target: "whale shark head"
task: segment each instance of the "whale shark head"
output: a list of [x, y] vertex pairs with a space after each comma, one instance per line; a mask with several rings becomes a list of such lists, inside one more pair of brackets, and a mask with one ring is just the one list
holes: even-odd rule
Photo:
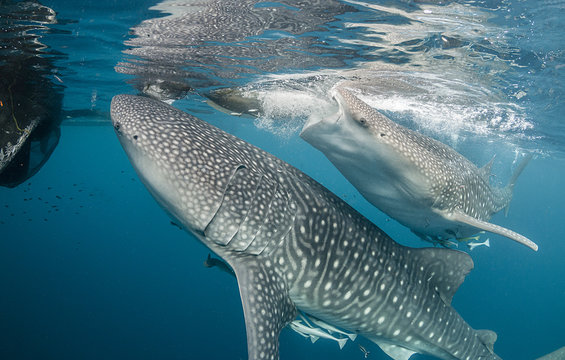
[[326, 116], [318, 114], [312, 114], [301, 131], [300, 136], [318, 149], [331, 149], [332, 153], [351, 154], [355, 154], [355, 156], [364, 156], [370, 157], [374, 156], [374, 151], [358, 152], [359, 147], [374, 148], [375, 146], [387, 144], [384, 141], [381, 143], [375, 141], [375, 134], [382, 134], [390, 125], [382, 122], [381, 119], [371, 116], [367, 116], [366, 104], [360, 101], [348, 91], [340, 87], [336, 87], [330, 91], [331, 98], [337, 103], [337, 108], [333, 114]]
[[[337, 110], [330, 116], [321, 116], [314, 114], [309, 118], [300, 135], [305, 140], [321, 151], [339, 168], [352, 166], [357, 168], [344, 170], [353, 173], [353, 169], [362, 177], [366, 177], [368, 171], [374, 175], [376, 167], [381, 177], [398, 176], [403, 177], [415, 187], [414, 191], [428, 191], [417, 184], [423, 184], [423, 177], [421, 173], [421, 164], [424, 160], [415, 147], [406, 146], [409, 134], [404, 131], [405, 129], [372, 108], [349, 91], [341, 86], [337, 86], [329, 93], [337, 104]], [[356, 161], [344, 161], [353, 157]], [[366, 164], [374, 164], [369, 169]]]
[[324, 154], [369, 201], [373, 197], [378, 197], [382, 211], [395, 213], [395, 207], [403, 207], [402, 212], [410, 211], [414, 207], [405, 207], [397, 199], [406, 198], [413, 204], [427, 204], [433, 202], [434, 196], [432, 190], [423, 173], [421, 164], [424, 160], [416, 149], [408, 146], [407, 135], [403, 128], [359, 99], [348, 90], [338, 85], [329, 93], [337, 104], [337, 110], [330, 116], [322, 117], [315, 114], [309, 118], [300, 135], [305, 140]]
[[383, 115], [377, 112], [350, 92], [341, 86], [337, 86], [331, 90], [330, 95], [337, 105], [336, 111], [331, 116], [323, 116], [316, 114], [311, 115], [299, 135], [317, 148], [338, 146], [341, 148], [335, 151], [349, 152], [353, 150], [358, 154], [357, 150], [363, 143], [372, 148], [379, 145], [383, 151], [388, 147], [395, 146], [398, 140], [396, 135], [397, 125]]
[[[189, 230], [197, 233], [202, 231], [214, 215], [226, 187], [217, 178], [230, 177], [221, 173], [226, 169], [221, 167], [222, 160], [218, 158], [216, 153], [203, 146], [208, 140], [203, 137], [208, 133], [199, 128], [201, 121], [191, 121], [192, 117], [188, 114], [179, 121], [179, 111], [171, 107], [164, 107], [156, 114], [154, 100], [128, 95], [118, 95], [113, 98], [111, 106], [111, 115], [115, 131], [132, 164], [142, 181], [163, 208]], [[181, 132], [191, 134], [191, 136], [178, 137]], [[210, 164], [217, 164], [216, 168]]]

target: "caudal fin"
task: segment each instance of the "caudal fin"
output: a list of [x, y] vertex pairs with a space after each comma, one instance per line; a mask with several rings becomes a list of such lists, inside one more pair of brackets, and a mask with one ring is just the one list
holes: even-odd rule
[[[522, 160], [514, 172], [506, 188], [509, 194], [512, 194], [513, 189], [516, 182], [518, 178], [521, 174], [524, 169], [530, 161], [532, 159], [533, 155], [531, 154], [527, 154]], [[508, 201], [508, 203], [505, 208], [505, 216], [507, 216], [509, 211], [510, 201]]]
[[532, 158], [534, 156], [531, 154], [527, 154], [522, 160], [514, 172], [510, 180], [508, 185], [509, 187], [513, 187], [516, 182], [517, 179], [525, 168]]
[[344, 349], [343, 348], [347, 342], [348, 338], [346, 337], [342, 338], [340, 338], [336, 339], [340, 348], [340, 349]]

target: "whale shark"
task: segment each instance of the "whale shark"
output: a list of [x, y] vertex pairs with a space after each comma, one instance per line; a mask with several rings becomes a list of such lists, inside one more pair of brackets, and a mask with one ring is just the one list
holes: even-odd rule
[[565, 347], [561, 347], [553, 352], [536, 359], [537, 360], [565, 360]]
[[492, 349], [497, 337], [493, 331], [473, 329], [451, 305], [452, 297], [474, 265], [468, 254], [453, 249], [435, 248], [408, 248], [397, 243], [375, 225], [335, 195], [304, 173], [276, 157], [189, 114], [156, 100], [130, 95], [116, 95], [111, 102], [111, 117], [116, 134], [138, 176], [156, 200], [175, 221], [226, 262], [235, 272], [241, 298], [246, 328], [248, 356], [250, 360], [279, 359], [279, 333], [302, 312], [335, 327], [369, 338], [394, 360], [406, 360], [416, 353], [428, 354], [441, 359], [499, 359]]
[[503, 188], [492, 187], [489, 182], [492, 160], [484, 167], [479, 169], [470, 161], [447, 145], [397, 124], [361, 100], [341, 84], [332, 89], [331, 94], [338, 104], [338, 110], [330, 116], [321, 117], [315, 114], [309, 117], [300, 134], [303, 139], [322, 152], [367, 200], [382, 211], [410, 229], [423, 239], [447, 246], [450, 239], [464, 239], [481, 231], [486, 231], [502, 235], [537, 251], [538, 247], [534, 242], [524, 236], [504, 227], [488, 222], [493, 214], [509, 206], [516, 180], [532, 156], [526, 156], [517, 168], [508, 185]]

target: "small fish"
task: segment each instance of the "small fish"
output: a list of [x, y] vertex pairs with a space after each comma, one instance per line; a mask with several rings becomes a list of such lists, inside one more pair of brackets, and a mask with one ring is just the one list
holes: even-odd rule
[[176, 227], [181, 230], [183, 230], [183, 227], [177, 223], [173, 221], [170, 221], [170, 224]]
[[204, 266], [208, 268], [216, 267], [225, 272], [235, 277], [235, 273], [226, 263], [220, 259], [214, 258], [213, 259], [209, 253], [208, 256], [204, 263]]
[[[480, 235], [475, 235], [477, 236], [473, 236], [462, 238], [457, 239], [457, 241], [462, 242], [476, 242], [480, 239]], [[483, 231], [482, 233], [484, 233]]]
[[338, 333], [344, 335], [348, 337], [353, 341], [356, 339], [357, 335], [356, 333], [349, 333], [341, 330], [323, 321], [313, 317], [309, 317], [312, 322], [317, 326], [326, 330], [331, 334], [332, 333]]
[[336, 341], [341, 349], [344, 347], [348, 339], [347, 337], [343, 338], [337, 338], [323, 331], [322, 329], [318, 328], [309, 327], [305, 325], [299, 320], [296, 320], [290, 323], [290, 327], [297, 332], [311, 336], [312, 343], [314, 342], [319, 338], [324, 338]]
[[483, 242], [471, 242], [467, 244], [467, 245], [471, 251], [475, 248], [479, 246], [483, 246], [490, 247], [489, 237]]
[[370, 352], [365, 349], [367, 348], [364, 348], [360, 343], [359, 346], [360, 350], [364, 353], [364, 358], [368, 358]]
[[56, 80], [61, 83], [63, 83], [63, 82], [60, 77], [56, 76], [58, 75], [53, 75]]
[[311, 340], [312, 343], [315, 343], [319, 338], [319, 337], [314, 335], [303, 332], [301, 328], [295, 324], [293, 324], [292, 321], [289, 325], [292, 330], [293, 330], [300, 335]]

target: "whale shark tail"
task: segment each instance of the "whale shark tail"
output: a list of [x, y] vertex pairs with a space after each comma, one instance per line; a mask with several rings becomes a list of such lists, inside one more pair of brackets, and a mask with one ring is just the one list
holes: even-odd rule
[[532, 158], [533, 156], [532, 154], [528, 154], [528, 155], [524, 157], [513, 174], [509, 182], [508, 187], [513, 188], [517, 179], [525, 168]]
[[510, 202], [512, 197], [513, 191], [514, 186], [517, 180], [520, 175], [532, 158], [533, 156], [532, 154], [528, 154], [527, 156], [523, 158], [514, 172], [508, 184], [505, 188], [505, 192], [508, 194], [509, 198], [507, 203], [504, 209], [505, 209], [505, 216], [507, 216], [509, 211]]

